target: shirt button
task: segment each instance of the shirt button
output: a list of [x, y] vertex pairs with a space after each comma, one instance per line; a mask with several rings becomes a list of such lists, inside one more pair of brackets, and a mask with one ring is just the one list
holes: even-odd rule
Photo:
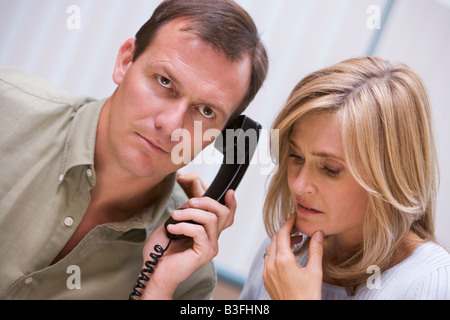
[[61, 174], [58, 179], [60, 183], [61, 182], [64, 180], [64, 176], [65, 175]]
[[73, 223], [74, 221], [72, 217], [66, 217], [64, 220], [64, 222], [65, 226], [70, 227]]
[[92, 177], [93, 173], [91, 169], [87, 169], [86, 172], [86, 173], [88, 177]]
[[33, 278], [30, 276], [31, 277], [27, 277], [24, 281], [25, 284], [28, 285], [32, 283], [33, 282]]

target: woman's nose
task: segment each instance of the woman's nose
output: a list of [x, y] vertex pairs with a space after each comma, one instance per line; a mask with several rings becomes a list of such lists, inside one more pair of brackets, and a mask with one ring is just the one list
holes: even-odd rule
[[313, 193], [316, 189], [316, 187], [314, 181], [314, 177], [310, 169], [305, 167], [300, 168], [295, 177], [293, 183], [294, 190], [296, 194]]

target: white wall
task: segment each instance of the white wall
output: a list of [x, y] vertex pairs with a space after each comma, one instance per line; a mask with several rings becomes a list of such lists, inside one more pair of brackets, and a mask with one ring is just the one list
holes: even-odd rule
[[450, 1], [446, 0], [436, 1], [404, 0], [397, 1], [393, 7], [391, 15], [386, 24], [386, 28], [375, 51], [375, 55], [386, 57], [394, 61], [403, 61], [414, 69], [423, 78], [429, 92], [433, 110], [434, 121], [440, 168], [440, 189], [437, 206], [436, 229], [438, 240], [450, 250], [450, 141], [450, 126], [448, 122], [450, 117]]
[[[264, 86], [246, 113], [268, 129], [295, 84], [308, 73], [347, 58], [371, 54], [395, 61], [399, 60], [407, 63], [422, 75], [430, 93], [433, 107], [441, 169], [441, 187], [438, 201], [437, 234], [442, 243], [450, 248], [450, 198], [450, 152], [447, 140], [450, 136], [450, 126], [445, 122], [449, 119], [450, 83], [450, 43], [448, 39], [450, 28], [450, 5], [443, 0], [239, 0], [240, 4], [250, 12], [258, 26], [270, 55], [270, 71]], [[116, 55], [121, 44], [135, 33], [148, 18], [159, 1], [133, 0], [0, 0], [0, 64], [15, 65], [26, 69], [75, 94], [86, 94], [99, 98], [109, 96], [115, 87], [111, 77]], [[238, 208], [234, 226], [224, 232], [220, 241], [221, 247], [216, 262], [221, 272], [239, 282], [245, 278], [254, 253], [265, 234], [261, 215], [267, 175], [262, 173], [268, 166], [263, 152], [256, 154], [259, 165], [251, 166], [237, 192]], [[189, 165], [183, 171], [198, 171], [208, 183], [215, 175], [218, 165]], [[69, 29], [72, 12], [66, 12], [72, 4], [80, 9], [80, 29]], [[379, 9], [381, 29], [368, 28], [376, 11], [367, 12], [368, 8]], [[267, 140], [263, 138], [262, 147], [267, 146]]]

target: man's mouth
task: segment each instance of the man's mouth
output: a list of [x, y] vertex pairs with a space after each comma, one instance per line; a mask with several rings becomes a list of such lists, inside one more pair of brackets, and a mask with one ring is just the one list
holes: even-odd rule
[[148, 147], [157, 152], [163, 154], [170, 154], [170, 152], [168, 152], [159, 144], [155, 141], [151, 139], [145, 137], [137, 133], [140, 138], [148, 145]]

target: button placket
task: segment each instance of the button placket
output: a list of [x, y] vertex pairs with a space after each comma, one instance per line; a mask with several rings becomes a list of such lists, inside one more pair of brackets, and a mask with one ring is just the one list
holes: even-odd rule
[[65, 218], [64, 221], [64, 225], [67, 227], [69, 227], [73, 225], [74, 219], [71, 217], [69, 216]]
[[31, 284], [33, 281], [34, 280], [33, 277], [29, 276], [30, 277], [25, 278], [24, 283], [27, 285]]

